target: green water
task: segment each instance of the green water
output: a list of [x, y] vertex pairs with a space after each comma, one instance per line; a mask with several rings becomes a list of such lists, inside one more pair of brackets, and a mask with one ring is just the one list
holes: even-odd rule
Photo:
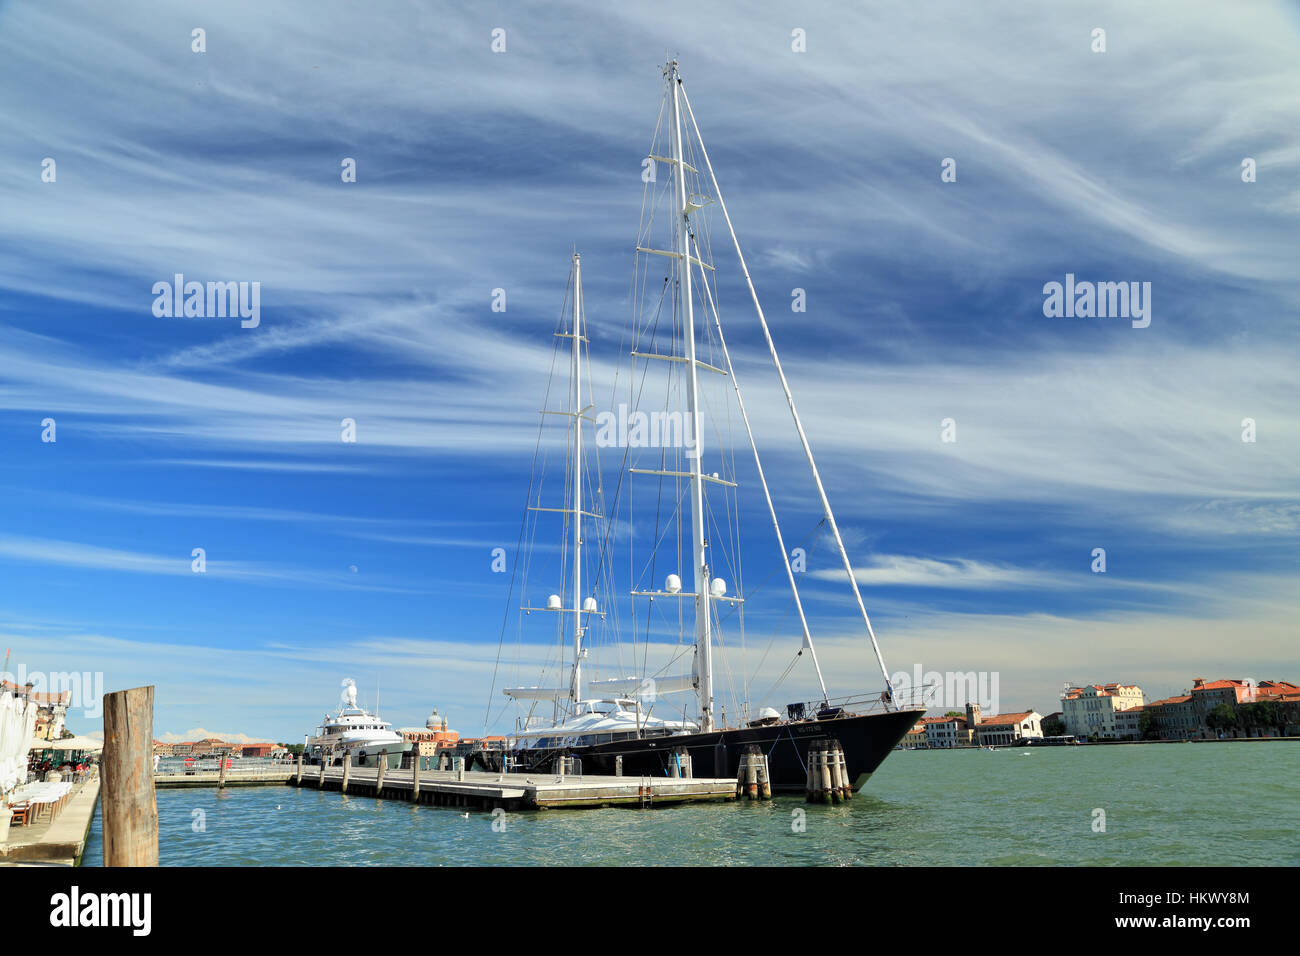
[[[1300, 741], [1051, 748], [1035, 750], [895, 752], [851, 803], [838, 807], [810, 806], [792, 796], [765, 803], [701, 804], [642, 810], [620, 808], [505, 814], [503, 831], [493, 831], [491, 814], [405, 804], [290, 787], [159, 791], [160, 855], [163, 865], [455, 865], [459, 864], [688, 865], [1300, 865]], [[97, 866], [103, 856], [99, 818], [95, 820], [85, 860]], [[1096, 809], [1105, 810], [1105, 831], [1095, 833]]]

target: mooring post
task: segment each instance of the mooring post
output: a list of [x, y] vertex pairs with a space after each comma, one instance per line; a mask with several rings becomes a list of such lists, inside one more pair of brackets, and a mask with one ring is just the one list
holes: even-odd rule
[[465, 778], [465, 759], [462, 755], [455, 757], [455, 765], [458, 781], [463, 781]]
[[350, 776], [351, 758], [350, 753], [344, 753], [343, 770], [341, 786], [341, 792], [346, 794]]
[[826, 744], [819, 753], [819, 773], [820, 777], [819, 792], [819, 798], [822, 803], [834, 803], [834, 798], [831, 774], [830, 746]]
[[836, 742], [836, 755], [840, 776], [843, 798], [850, 801], [853, 797], [853, 786], [848, 773], [846, 756], [843, 750], [842, 744]]
[[378, 798], [382, 797], [382, 791], [385, 775], [387, 760], [387, 754], [380, 754], [378, 766], [375, 796]]
[[770, 781], [770, 772], [767, 754], [760, 753], [754, 756], [757, 762], [758, 792], [759, 799], [771, 799], [772, 793]]
[[417, 751], [413, 764], [413, 775], [412, 802], [418, 803], [420, 796], [420, 757]]
[[820, 797], [821, 777], [821, 758], [823, 743], [816, 741], [810, 744], [808, 755], [806, 790], [806, 802], [818, 802]]
[[321, 762], [319, 766], [318, 783], [318, 789], [323, 790], [324, 786], [326, 767], [326, 757], [322, 752], [321, 757]]
[[152, 685], [105, 694], [103, 700], [104, 748], [101, 759], [102, 794], [103, 862], [105, 866], [158, 866], [158, 816], [152, 768], [154, 687]]
[[615, 776], [623, 776], [623, 755], [618, 755], [615, 759]]
[[227, 756], [221, 755], [219, 757], [219, 768], [218, 789], [224, 789], [225, 776], [228, 760]]
[[296, 785], [301, 788], [303, 775], [303, 754], [301, 750], [297, 756], [296, 781]]

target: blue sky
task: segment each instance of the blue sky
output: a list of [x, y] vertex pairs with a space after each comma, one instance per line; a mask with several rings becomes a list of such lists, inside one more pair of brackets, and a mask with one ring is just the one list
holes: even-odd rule
[[[1300, 455], [1296, 366], [1300, 205], [1300, 17], [1295, 3], [952, 3], [843, 5], [458, 5], [229, 3], [199, 11], [149, 4], [0, 4], [0, 455], [0, 637], [26, 671], [103, 671], [107, 690], [155, 682], [157, 735], [211, 731], [298, 740], [351, 677], [399, 724], [419, 723], [434, 704], [465, 734], [482, 731], [507, 595], [490, 550], [514, 548], [571, 247], [581, 248], [593, 357], [601, 368], [618, 360], [641, 197], [640, 167], [658, 111], [664, 50], [675, 50], [891, 669], [998, 671], [1004, 708], [1052, 709], [1063, 681], [1127, 680], [1163, 697], [1200, 676], [1296, 677]], [[800, 541], [820, 517], [756, 323], [715, 233], [728, 338], [756, 427], [788, 540]], [[819, 543], [805, 576], [815, 634], [833, 692], [877, 689], [880, 682], [829, 545]], [[152, 285], [173, 277], [261, 282], [261, 322], [154, 317]], [[1042, 286], [1065, 278], [1152, 283], [1152, 323], [1044, 317]], [[774, 568], [759, 498], [744, 512], [751, 580]], [[765, 704], [810, 696], [814, 678], [802, 664]], [[191, 573], [192, 548], [206, 549], [208, 573]], [[807, 313], [790, 312], [791, 289], [806, 289]], [[344, 417], [357, 421], [357, 443], [338, 440]], [[357, 160], [357, 183], [340, 182], [343, 158]], [[939, 441], [942, 419], [956, 419], [957, 442]], [[1106, 574], [1089, 571], [1095, 547], [1107, 550]], [[957, 182], [939, 181], [943, 158], [956, 159]], [[57, 443], [40, 441], [45, 417], [57, 420]], [[490, 311], [493, 288], [507, 290], [506, 312]], [[521, 679], [545, 649], [524, 647]], [[193, 28], [206, 29], [206, 53], [191, 52]], [[1243, 158], [1256, 160], [1257, 182], [1241, 181]], [[807, 52], [791, 51], [793, 29], [806, 30]], [[1256, 420], [1257, 442], [1241, 442], [1245, 417]], [[1106, 53], [1091, 51], [1095, 27], [1106, 29]], [[506, 52], [491, 52], [493, 29], [505, 29]]]

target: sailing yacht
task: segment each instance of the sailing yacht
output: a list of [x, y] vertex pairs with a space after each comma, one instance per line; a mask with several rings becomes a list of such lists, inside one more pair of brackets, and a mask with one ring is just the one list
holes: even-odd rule
[[[568, 417], [572, 443], [566, 458], [565, 482], [570, 494], [568, 509], [551, 509], [530, 505], [530, 511], [556, 511], [563, 514], [570, 530], [572, 605], [566, 609], [559, 594], [548, 595], [545, 611], [559, 613], [562, 631], [571, 626], [574, 655], [566, 688], [549, 688], [534, 686], [505, 688], [505, 694], [516, 701], [565, 701], [564, 709], [554, 708], [551, 719], [530, 715], [507, 742], [509, 751], [519, 751], [514, 762], [530, 769], [550, 759], [556, 751], [579, 746], [665, 736], [699, 729], [694, 722], [669, 720], [641, 712], [639, 699], [614, 696], [589, 700], [583, 693], [582, 661], [585, 655], [583, 641], [593, 617], [603, 617], [595, 595], [584, 596], [584, 517], [599, 521], [603, 516], [598, 493], [589, 504], [584, 495], [583, 479], [586, 463], [582, 426], [593, 406], [584, 404], [584, 368], [587, 364], [583, 346], [587, 344], [583, 322], [581, 256], [574, 251], [570, 276], [572, 315], [568, 330], [555, 332], [556, 337], [569, 340], [568, 410], [543, 412]], [[528, 613], [542, 608], [523, 608]]]
[[[734, 777], [742, 754], [755, 747], [767, 755], [774, 790], [803, 790], [810, 748], [838, 741], [855, 789], [864, 783], [925, 711], [922, 700], [903, 699], [893, 687], [780, 360], [674, 59], [663, 68], [664, 94], [649, 155], [643, 162], [645, 192], [636, 250], [628, 398], [635, 411], [620, 405], [617, 426], [610, 428], [609, 412], [593, 417], [583, 378], [584, 335], [580, 264], [575, 254], [572, 277], [572, 320], [557, 336], [569, 340], [568, 408], [548, 413], [568, 417], [564, 508], [545, 507], [530, 498], [529, 511], [561, 512], [567, 527], [569, 605], [556, 594], [521, 612], [548, 611], [562, 620], [560, 651], [567, 660], [567, 682], [556, 686], [510, 687], [504, 693], [529, 707], [509, 743], [509, 770], [541, 771], [560, 756], [576, 758], [580, 774], [665, 775], [688, 754], [695, 776]], [[827, 688], [796, 578], [723, 332], [710, 241], [713, 210], [724, 222], [812, 478], [821, 517], [812, 530], [832, 540], [884, 685], [874, 691], [832, 699]], [[746, 602], [740, 546], [742, 466], [725, 442], [741, 424], [753, 458], [751, 476], [761, 490], [791, 602], [771, 638], [775, 644], [786, 621], [800, 645], [776, 685], [806, 661], [821, 693], [814, 699], [753, 711], [748, 680], [743, 674], [738, 689], [728, 670], [722, 677], [733, 702], [730, 722], [715, 672], [721, 659], [744, 659]], [[619, 652], [612, 677], [590, 676], [592, 640], [600, 630], [617, 632], [617, 607], [608, 593], [616, 568], [611, 542], [613, 527], [625, 528], [634, 667]], [[612, 522], [605, 513], [599, 465], [584, 458], [583, 425], [600, 425], [595, 448], [614, 446], [623, 454], [614, 506], [627, 505], [627, 521]], [[650, 648], [673, 651], [670, 662], [649, 664]], [[632, 509], [635, 502], [654, 502], [653, 521]], [[669, 669], [689, 654], [689, 672], [670, 676]], [[534, 712], [538, 701], [554, 705], [549, 719]], [[649, 395], [664, 403], [643, 411]]]

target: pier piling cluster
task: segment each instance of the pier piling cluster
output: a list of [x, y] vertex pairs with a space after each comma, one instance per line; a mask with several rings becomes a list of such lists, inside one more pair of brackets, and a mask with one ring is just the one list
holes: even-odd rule
[[806, 798], [808, 802], [831, 803], [837, 804], [852, 799], [853, 793], [842, 746], [837, 740], [815, 741], [810, 747], [807, 767]]
[[749, 745], [741, 755], [737, 778], [737, 797], [743, 796], [751, 800], [770, 799], [772, 795], [769, 766], [767, 757], [757, 745]]

